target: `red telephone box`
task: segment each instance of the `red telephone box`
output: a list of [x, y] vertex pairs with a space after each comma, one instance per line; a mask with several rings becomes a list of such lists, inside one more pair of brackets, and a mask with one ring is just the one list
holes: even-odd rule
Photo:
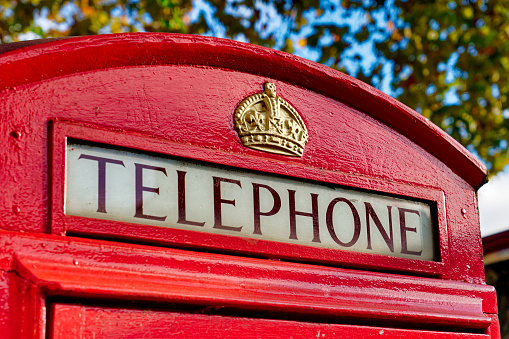
[[404, 105], [365, 84], [322, 65], [267, 48], [206, 37], [160, 34], [120, 34], [4, 45], [0, 59], [2, 201], [0, 205], [1, 233], [0, 332], [4, 338], [283, 337], [500, 338], [495, 290], [485, 284], [476, 194], [488, 175], [483, 165], [440, 129]]

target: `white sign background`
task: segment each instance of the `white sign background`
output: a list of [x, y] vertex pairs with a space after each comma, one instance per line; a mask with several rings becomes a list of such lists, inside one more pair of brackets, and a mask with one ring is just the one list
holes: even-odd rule
[[[435, 247], [430, 206], [426, 203], [386, 196], [290, 178], [219, 166], [190, 160], [153, 155], [119, 149], [78, 144], [68, 144], [66, 160], [66, 213], [71, 215], [188, 230], [268, 240], [286, 243], [346, 250], [425, 260], [435, 260]], [[327, 210], [331, 202], [337, 198], [347, 199], [356, 209], [360, 222], [360, 230], [357, 240], [349, 247], [342, 246], [334, 240], [327, 226]], [[280, 196], [281, 206], [278, 212], [273, 215], [260, 215], [260, 234], [255, 234], [253, 183], [270, 186]], [[354, 213], [345, 201], [337, 201], [332, 210], [333, 230], [341, 243], [350, 243], [354, 237]], [[317, 194], [319, 231], [320, 242], [314, 241], [313, 220], [311, 216], [296, 215], [296, 239], [290, 239], [290, 190], [295, 191], [295, 211], [305, 213], [312, 213], [312, 194]], [[178, 171], [185, 171], [186, 220], [203, 223], [203, 226], [178, 224]], [[213, 177], [239, 181], [242, 186], [226, 181], [220, 182], [220, 196], [221, 224], [236, 229], [232, 230], [214, 227], [215, 221]], [[89, 157], [99, 157], [121, 161], [123, 165], [116, 163], [105, 163], [105, 192], [104, 211], [98, 211], [99, 181], [99, 162]], [[145, 168], [141, 170], [142, 184], [138, 183], [138, 195], [142, 185], [143, 214], [156, 218], [152, 219], [136, 217], [136, 164], [161, 168], [167, 172]], [[389, 237], [389, 205], [393, 231], [392, 250], [375, 224], [371, 213], [368, 218], [365, 203], [369, 203]], [[275, 200], [270, 191], [262, 187], [259, 191], [260, 211], [267, 213], [274, 207]], [[367, 218], [370, 224], [370, 249], [368, 245]], [[401, 225], [401, 214], [405, 220], [405, 225]], [[402, 240], [402, 234], [406, 241], [406, 250]], [[224, 201], [235, 201], [235, 205]]]

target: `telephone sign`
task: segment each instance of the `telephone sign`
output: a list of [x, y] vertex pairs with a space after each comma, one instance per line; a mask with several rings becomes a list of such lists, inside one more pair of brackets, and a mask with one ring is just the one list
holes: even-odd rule
[[66, 213], [72, 215], [212, 233], [299, 244], [308, 246], [332, 248], [425, 260], [435, 260], [434, 237], [430, 206], [426, 203], [283, 177], [221, 167], [185, 159], [163, 157], [118, 149], [69, 143], [67, 147], [67, 172]]

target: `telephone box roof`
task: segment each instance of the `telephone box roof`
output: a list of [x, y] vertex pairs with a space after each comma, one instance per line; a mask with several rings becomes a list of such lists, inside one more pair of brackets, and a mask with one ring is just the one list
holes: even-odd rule
[[66, 75], [93, 70], [122, 67], [164, 65], [193, 65], [225, 69], [271, 78], [290, 83], [308, 89], [344, 103], [367, 114], [410, 139], [436, 157], [477, 190], [487, 181], [487, 169], [480, 161], [450, 136], [424, 117], [395, 99], [368, 85], [347, 75], [320, 64], [283, 52], [267, 48], [234, 41], [207, 37], [158, 33], [128, 33], [124, 34], [89, 36], [72, 38], [37, 40], [0, 45], [0, 88], [4, 89]]

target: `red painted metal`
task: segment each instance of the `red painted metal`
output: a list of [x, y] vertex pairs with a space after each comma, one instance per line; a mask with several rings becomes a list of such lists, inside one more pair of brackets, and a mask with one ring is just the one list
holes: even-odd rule
[[312, 323], [308, 322], [277, 321], [266, 319], [258, 319], [189, 314], [172, 312], [91, 307], [74, 305], [56, 304], [53, 311], [54, 320], [51, 324], [55, 339], [112, 338], [193, 338], [204, 335], [208, 338], [295, 338], [299, 337], [312, 338], [342, 338], [346, 339], [369, 338], [390, 338], [403, 339], [412, 338], [441, 339], [450, 338], [475, 339], [490, 338], [484, 334], [467, 334], [450, 332], [422, 331], [416, 336], [416, 331], [379, 327]]
[[[287, 82], [322, 94], [365, 112], [405, 135], [444, 162], [477, 189], [486, 181], [486, 171], [484, 166], [472, 155], [444, 132], [427, 120], [399, 102], [367, 85], [362, 82], [324, 66], [279, 51], [232, 41], [195, 36], [135, 33], [112, 36], [105, 35], [52, 41], [42, 45], [38, 45], [4, 54], [0, 82], [0, 88], [6, 89], [55, 77], [88, 71], [120, 67], [167, 65], [193, 66], [197, 65], [246, 73]], [[28, 55], [22, 52], [29, 50]]]
[[[118, 319], [120, 328], [136, 336], [131, 323], [141, 316], [135, 309], [152, 302], [148, 322], [181, 319], [183, 332], [192, 330], [197, 323], [217, 322], [218, 329], [244, 324], [280, 333], [299, 327], [305, 333], [358, 333], [352, 336], [372, 336], [382, 330], [392, 337], [455, 338], [499, 338], [495, 290], [485, 285], [477, 207], [476, 190], [486, 180], [486, 169], [463, 148], [427, 120], [395, 100], [358, 81], [326, 67], [277, 51], [220, 39], [161, 34], [122, 34], [25, 43], [0, 47], [0, 147], [2, 194], [0, 209], [1, 230], [0, 333], [7, 338], [44, 338], [47, 327], [56, 339], [76, 328], [76, 336], [108, 330], [96, 321]], [[423, 261], [217, 235], [70, 216], [65, 214], [65, 145], [69, 138], [171, 155], [262, 172], [296, 177], [431, 202], [437, 210], [438, 261]], [[302, 159], [265, 153], [242, 146], [234, 127], [233, 114], [237, 104], [250, 94], [260, 92], [265, 81], [276, 83], [278, 94], [296, 108], [308, 128], [309, 140]], [[221, 317], [192, 314], [190, 306], [234, 311]], [[128, 300], [137, 303], [128, 310], [120, 304]], [[91, 322], [75, 323], [80, 314]], [[307, 325], [291, 320], [311, 319]], [[174, 311], [157, 313], [160, 308]]]
[[[19, 235], [13, 232], [2, 232], [2, 247], [13, 256], [4, 263], [18, 274], [22, 286], [29, 285], [32, 290], [42, 292], [50, 301], [56, 297], [84, 302], [101, 300], [105, 307], [123, 301], [156, 303], [172, 308], [182, 305], [201, 306], [200, 312], [210, 308], [251, 315], [266, 314], [271, 317], [303, 319], [369, 326], [382, 325], [386, 327], [409, 329], [435, 329], [443, 331], [460, 331], [464, 333], [486, 333], [492, 322], [490, 314], [496, 314], [496, 300], [491, 286], [455, 282], [448, 280], [397, 275], [250, 258], [246, 258], [173, 249], [82, 239], [72, 239], [47, 235]], [[28, 301], [13, 303], [13, 309], [2, 309], [2, 317], [12, 312], [24, 312], [27, 305], [39, 302], [39, 294], [24, 296]], [[17, 327], [14, 322], [3, 325]]]
[[[441, 261], [446, 267], [453, 257], [456, 265], [438, 273], [441, 277], [482, 283], [484, 276], [483, 266], [476, 253], [482, 249], [478, 227], [464, 227], [465, 224], [478, 225], [476, 197], [471, 185], [476, 183], [457, 177], [449, 167], [409, 139], [417, 134], [414, 122], [398, 128], [405, 133], [400, 134], [366, 114], [319, 94], [278, 80], [224, 69], [156, 64], [164, 62], [152, 55], [155, 40], [170, 55], [184, 46], [180, 43], [170, 44], [166, 35], [127, 35], [120, 37], [95, 37], [96, 43], [88, 44], [81, 40], [62, 40], [28, 48], [5, 53], [0, 64], [0, 79], [13, 79], [21, 72], [2, 75], [2, 71], [9, 70], [16, 57], [21, 63], [17, 69], [32, 71], [21, 74], [27, 83], [38, 71], [29, 65], [37, 59], [39, 65], [43, 64], [47, 77], [57, 76], [51, 71], [56, 67], [70, 68], [89, 63], [92, 56], [101, 55], [100, 62], [119, 63], [116, 50], [135, 39], [140, 41], [130, 47], [145, 49], [142, 54], [125, 56], [131, 66], [67, 75], [3, 90], [4, 126], [11, 129], [3, 134], [6, 146], [4, 156], [8, 158], [4, 209], [0, 211], [5, 229], [39, 232], [48, 230], [50, 220], [46, 202], [48, 198], [48, 144], [48, 120], [54, 118], [95, 124], [111, 130], [144, 135], [156, 140], [194, 146], [184, 151], [187, 157], [239, 164], [251, 163], [250, 169], [288, 174], [288, 165], [316, 172], [313, 179], [394, 194], [408, 195], [409, 190], [437, 190], [443, 192], [447, 215], [437, 199], [439, 214], [443, 219], [439, 224]], [[238, 140], [231, 116], [236, 105], [246, 96], [258, 91], [265, 80], [275, 81], [280, 94], [300, 111], [317, 113], [304, 115], [303, 119], [309, 128], [310, 140], [302, 159], [287, 159], [283, 156], [266, 154], [243, 147]], [[232, 51], [232, 42], [210, 39], [214, 47], [201, 43], [204, 38], [197, 38], [197, 47], [215, 50], [222, 44], [226, 51]], [[402, 116], [398, 121], [409, 115], [418, 120], [423, 118], [415, 113], [398, 111], [396, 100], [386, 98]], [[322, 83], [332, 79], [330, 71], [308, 75], [308, 80], [318, 76]], [[377, 107], [381, 94], [371, 89], [371, 106]], [[336, 81], [343, 79], [350, 87], [356, 82], [334, 71]], [[15, 171], [20, 161], [24, 161], [31, 173]], [[425, 128], [419, 132], [437, 136], [436, 127]], [[299, 71], [308, 72], [311, 64], [301, 61]], [[373, 257], [367, 256], [358, 265], [364, 266], [373, 262]], [[220, 151], [206, 157], [199, 155], [208, 149]], [[288, 70], [281, 69], [280, 77], [289, 77]], [[263, 49], [258, 53], [263, 62], [267, 50]], [[226, 67], [235, 63], [229, 59], [222, 59]], [[47, 52], [39, 55], [34, 51], [44, 47]], [[450, 140], [439, 148], [453, 147]], [[427, 272], [431, 270], [417, 267], [416, 271]], [[246, 62], [241, 59], [235, 59], [241, 66]], [[21, 134], [18, 138], [12, 133], [19, 130]], [[9, 107], [23, 107], [22, 112]], [[399, 192], [398, 188], [404, 185], [408, 188]], [[54, 47], [61, 52], [52, 54]], [[64, 180], [63, 174], [55, 183]], [[50, 55], [54, 60], [45, 62]], [[88, 54], [81, 56], [88, 47]], [[331, 260], [328, 254], [323, 260]]]

